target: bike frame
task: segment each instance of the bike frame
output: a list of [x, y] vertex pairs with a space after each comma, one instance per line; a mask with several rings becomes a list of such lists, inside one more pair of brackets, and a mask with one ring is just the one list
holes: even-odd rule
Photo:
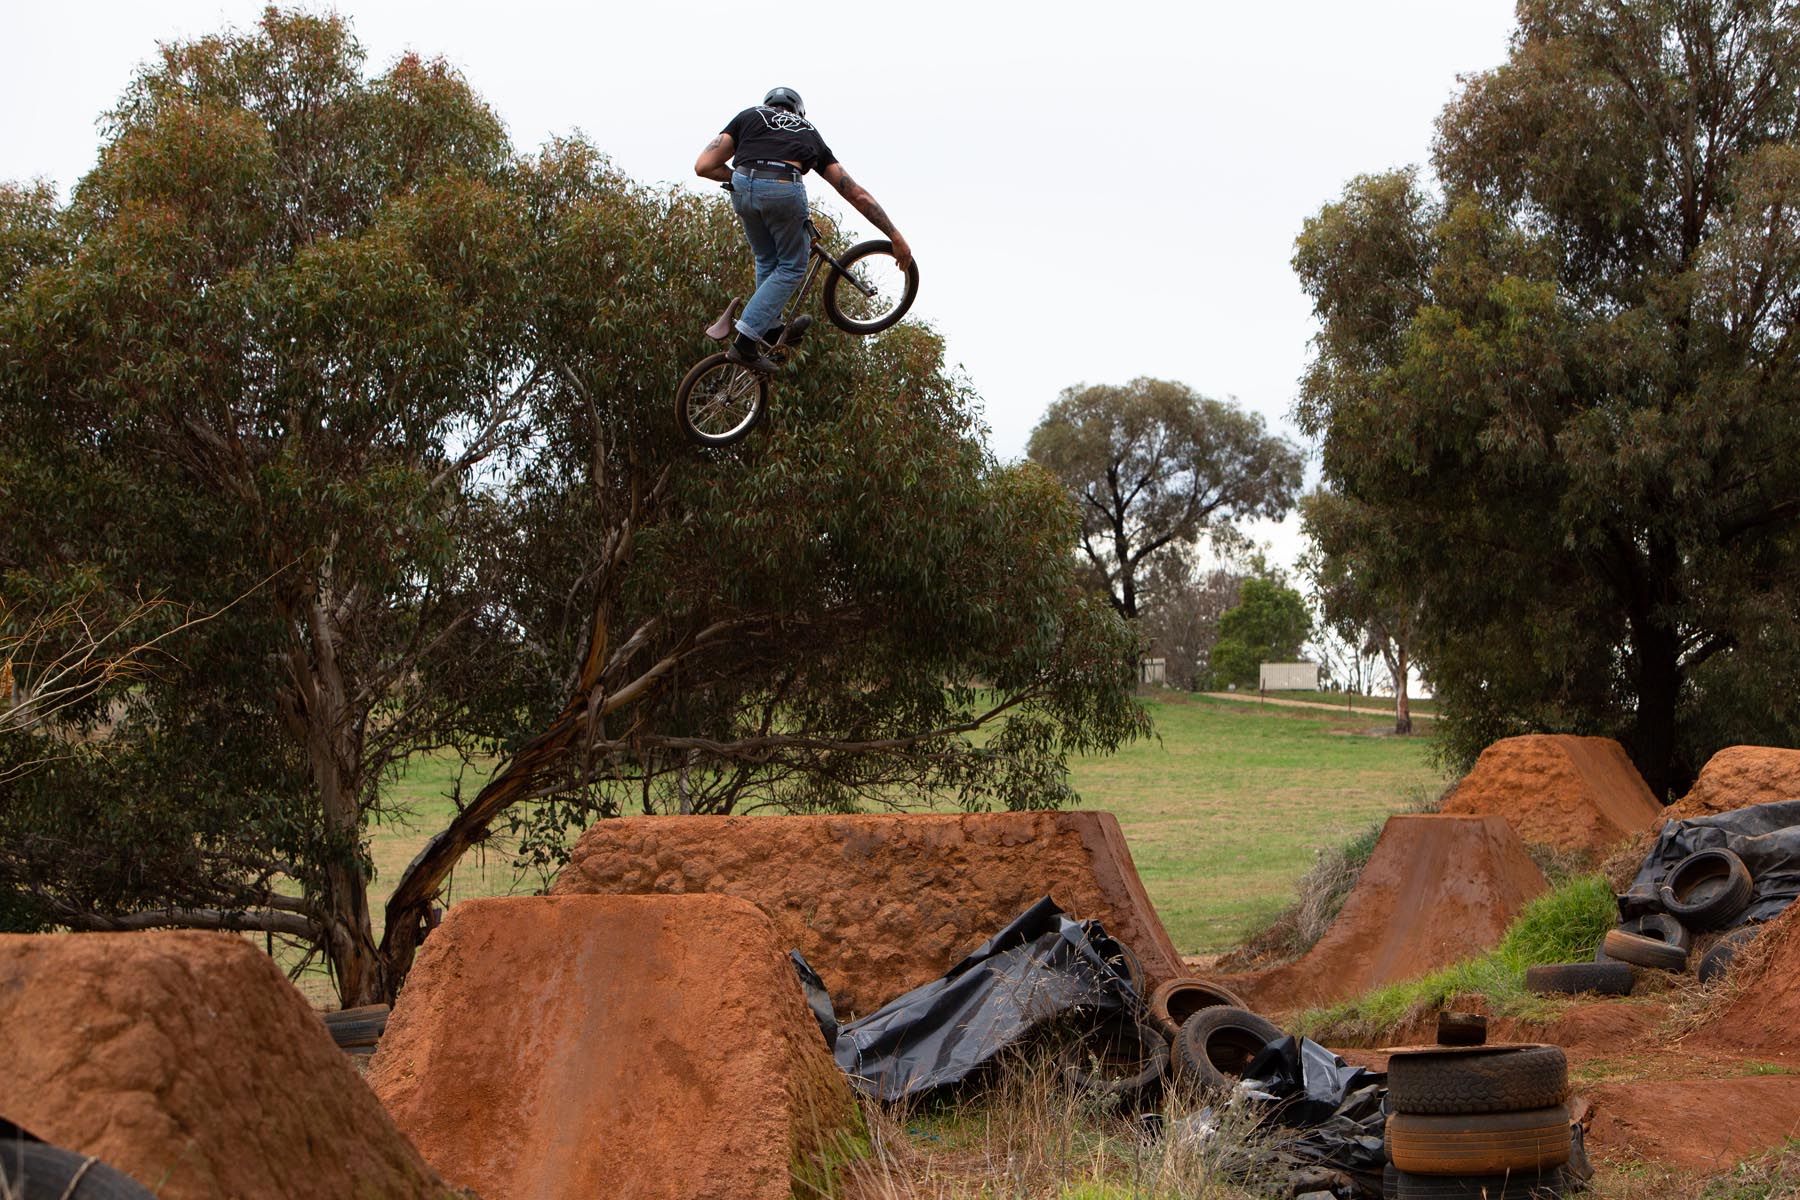
[[827, 265], [838, 270], [840, 274], [867, 297], [874, 296], [874, 290], [865, 285], [823, 248], [818, 229], [809, 218], [804, 224], [810, 237], [808, 267], [800, 286], [782, 311], [782, 333], [773, 346], [778, 349], [786, 345], [788, 326], [803, 307], [822, 269]]

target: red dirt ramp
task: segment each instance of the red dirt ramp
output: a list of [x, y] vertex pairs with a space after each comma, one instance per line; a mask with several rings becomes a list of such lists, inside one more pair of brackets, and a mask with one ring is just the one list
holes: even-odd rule
[[728, 897], [568, 897], [476, 899], [457, 904], [427, 941], [397, 1001], [368, 1079], [397, 1123], [452, 1184], [473, 1189], [485, 1200], [555, 1200], [603, 1196], [619, 1200], [787, 1200], [794, 1188], [790, 1167], [818, 1161], [860, 1118], [844, 1077], [833, 1061], [771, 922], [751, 905]]
[[1140, 956], [1152, 984], [1187, 973], [1142, 886], [1116, 819], [1108, 812], [1076, 811], [973, 814], [624, 818], [600, 822], [582, 837], [552, 889], [553, 894], [723, 893], [748, 899], [771, 916], [786, 946], [800, 948], [829, 988], [840, 1015], [867, 1014], [902, 993], [937, 977], [1046, 893], [1074, 917], [1095, 919]]
[[0, 1113], [50, 1141], [109, 1162], [168, 1200], [388, 1200], [449, 1194], [399, 1131], [306, 1003], [267, 956], [237, 934], [190, 932], [0, 935]]
[[1759, 804], [1800, 799], [1800, 750], [1770, 747], [1741, 745], [1720, 749], [1709, 760], [1685, 797], [1664, 813], [1668, 818], [1678, 820], [1713, 815]]
[[1287, 1013], [1350, 998], [1377, 987], [1414, 978], [1492, 947], [1525, 904], [1548, 887], [1517, 833], [1499, 816], [1414, 814], [1389, 817], [1370, 859], [1336, 919], [1316, 945], [1296, 962], [1226, 983], [1246, 989], [1251, 1006]]
[[1441, 808], [1447, 814], [1496, 814], [1505, 818], [1526, 842], [1593, 854], [1603, 853], [1627, 837], [1658, 824], [1666, 815], [1620, 744], [1611, 738], [1564, 735], [1527, 735], [1499, 740], [1488, 747]]

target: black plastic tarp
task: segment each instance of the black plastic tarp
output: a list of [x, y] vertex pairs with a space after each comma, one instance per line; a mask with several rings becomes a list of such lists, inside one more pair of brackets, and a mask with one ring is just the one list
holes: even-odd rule
[[1046, 895], [938, 979], [907, 992], [874, 1013], [840, 1027], [833, 1050], [838, 1063], [859, 1089], [887, 1102], [962, 1081], [1049, 1021], [1076, 1010], [1104, 1013], [1137, 1003], [1130, 985], [1107, 962], [1118, 946], [1096, 922], [1072, 920]]
[[[1347, 1065], [1342, 1058], [1313, 1040], [1289, 1036], [1270, 1044], [1250, 1063], [1230, 1102], [1234, 1107], [1247, 1101], [1268, 1109], [1260, 1119], [1268, 1134], [1247, 1140], [1233, 1139], [1221, 1147], [1220, 1168], [1234, 1178], [1288, 1195], [1314, 1195], [1372, 1200], [1382, 1195], [1385, 1074]], [[1220, 1115], [1210, 1106], [1176, 1124], [1171, 1136], [1210, 1138], [1220, 1125]]]
[[1754, 879], [1751, 904], [1733, 920], [1733, 925], [1772, 919], [1800, 894], [1800, 799], [1757, 805], [1715, 815], [1668, 822], [1626, 892], [1618, 898], [1624, 919], [1664, 910], [1658, 889], [1674, 866], [1691, 854], [1706, 849], [1728, 849], [1741, 858]]

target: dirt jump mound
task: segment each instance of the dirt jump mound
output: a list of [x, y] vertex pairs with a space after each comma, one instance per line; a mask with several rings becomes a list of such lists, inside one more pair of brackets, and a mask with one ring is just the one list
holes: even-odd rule
[[1336, 919], [1310, 951], [1294, 962], [1261, 973], [1227, 980], [1261, 1011], [1290, 1012], [1354, 997], [1374, 988], [1418, 977], [1495, 945], [1524, 905], [1548, 887], [1513, 827], [1498, 816], [1415, 814], [1389, 817], [1370, 859]]
[[99, 1158], [140, 1181], [164, 1200], [286, 1200], [292, 1198], [393, 1200], [448, 1196], [448, 1192], [394, 1125], [310, 1008], [267, 955], [234, 933], [146, 932], [0, 937], [0, 1114], [56, 1145]]
[[456, 905], [427, 941], [398, 999], [368, 1079], [396, 1122], [447, 1180], [488, 1200], [535, 1200], [603, 1196], [627, 1200], [788, 1200], [795, 1178], [841, 1152], [861, 1122], [846, 1081], [834, 1062], [772, 923], [752, 905], [732, 898], [567, 896], [472, 900]]
[[1678, 820], [1713, 815], [1764, 803], [1800, 799], [1800, 750], [1746, 745], [1723, 748], [1711, 757], [1685, 797], [1664, 812], [1668, 818]]
[[1447, 814], [1492, 814], [1504, 817], [1527, 843], [1598, 855], [1628, 837], [1659, 823], [1665, 813], [1618, 742], [1609, 738], [1566, 735], [1527, 735], [1500, 740], [1488, 747], [1441, 808]]
[[1151, 985], [1186, 973], [1142, 886], [1114, 816], [1098, 812], [838, 816], [650, 817], [603, 821], [584, 834], [551, 891], [555, 894], [721, 893], [749, 899], [773, 919], [784, 946], [800, 948], [827, 985], [841, 1016], [869, 1013], [904, 992], [937, 977], [1046, 893], [1074, 917], [1098, 920], [1141, 958]]

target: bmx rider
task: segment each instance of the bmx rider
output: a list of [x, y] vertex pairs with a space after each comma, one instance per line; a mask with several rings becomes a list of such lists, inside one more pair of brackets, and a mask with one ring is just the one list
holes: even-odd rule
[[[706, 146], [695, 163], [696, 175], [725, 184], [754, 254], [756, 288], [735, 324], [736, 336], [726, 353], [730, 360], [760, 372], [773, 372], [778, 365], [763, 353], [781, 333], [780, 312], [805, 276], [811, 241], [805, 225], [809, 214], [803, 175], [815, 169], [839, 194], [892, 241], [897, 264], [904, 270], [911, 260], [910, 247], [875, 198], [848, 174], [807, 117], [800, 95], [791, 88], [777, 87], [769, 91], [761, 105], [743, 110]], [[811, 318], [802, 314], [794, 320], [788, 342], [797, 341]]]

